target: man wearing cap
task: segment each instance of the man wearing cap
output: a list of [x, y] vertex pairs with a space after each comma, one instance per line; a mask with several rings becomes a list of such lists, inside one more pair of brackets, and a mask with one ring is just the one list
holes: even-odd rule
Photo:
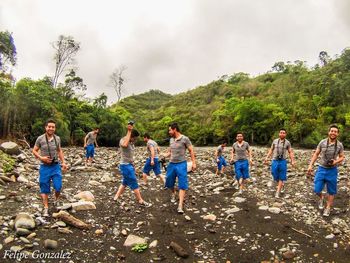
[[130, 188], [134, 193], [138, 201], [139, 205], [150, 208], [151, 204], [143, 200], [140, 191], [135, 172], [133, 157], [135, 147], [134, 143], [135, 143], [139, 135], [138, 131], [133, 128], [133, 123], [129, 122], [127, 129], [127, 135], [120, 140], [119, 144], [121, 151], [121, 156], [120, 169], [122, 177], [122, 183], [119, 187], [118, 191], [114, 197], [114, 200], [118, 202], [120, 197], [124, 192], [126, 187], [130, 187]]
[[53, 186], [55, 191], [55, 196], [54, 203], [56, 206], [61, 192], [62, 186], [62, 174], [61, 167], [64, 171], [67, 170], [67, 165], [65, 164], [63, 152], [61, 148], [61, 142], [60, 137], [54, 134], [56, 129], [56, 125], [55, 121], [50, 119], [45, 124], [45, 133], [37, 138], [35, 145], [32, 151], [35, 157], [41, 161], [40, 166], [39, 173], [39, 177], [40, 191], [44, 207], [43, 214], [44, 218], [49, 216], [48, 196], [51, 192], [51, 181], [53, 182]]

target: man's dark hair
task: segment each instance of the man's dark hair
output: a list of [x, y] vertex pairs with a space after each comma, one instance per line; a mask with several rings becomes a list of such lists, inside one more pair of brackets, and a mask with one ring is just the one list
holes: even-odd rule
[[100, 128], [99, 127], [95, 127], [94, 130], [100, 130]]
[[284, 128], [280, 128], [279, 132], [280, 131], [285, 131], [287, 133], [286, 129]]
[[221, 145], [226, 144], [228, 143], [226, 139], [222, 139], [224, 140], [221, 140]]
[[52, 119], [48, 119], [45, 123], [45, 127], [47, 127], [49, 123], [52, 123], [56, 125], [56, 122]]
[[237, 137], [240, 133], [243, 137], [244, 136], [243, 132], [239, 131], [236, 133], [236, 135]]
[[180, 133], [180, 127], [179, 129], [178, 123], [173, 123], [168, 126], [173, 130], [176, 129], [178, 133], [179, 131]]
[[339, 133], [339, 127], [335, 124], [331, 124], [329, 127], [328, 131], [329, 131], [333, 128], [336, 128], [338, 131]]
[[147, 133], [146, 132], [143, 136], [144, 138], [151, 139], [150, 135]]
[[140, 135], [138, 131], [133, 129], [131, 132], [131, 137], [134, 138], [139, 136]]

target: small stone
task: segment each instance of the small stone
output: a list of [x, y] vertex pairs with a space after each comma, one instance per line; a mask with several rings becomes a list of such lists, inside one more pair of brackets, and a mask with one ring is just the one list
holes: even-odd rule
[[293, 251], [289, 250], [285, 252], [282, 254], [282, 255], [284, 259], [293, 259], [295, 257], [295, 253]]
[[124, 243], [124, 246], [129, 247], [133, 246], [137, 244], [147, 243], [145, 239], [141, 237], [134, 235], [130, 234], [126, 239]]
[[14, 237], [12, 236], [7, 237], [4, 241], [5, 245], [6, 244], [10, 243], [14, 241]]
[[103, 229], [97, 229], [95, 232], [96, 235], [100, 235], [103, 234], [104, 230], [103, 232]]
[[121, 233], [123, 236], [127, 236], [128, 234], [126, 230], [124, 228], [121, 232]]
[[30, 244], [31, 243], [28, 239], [24, 237], [20, 237], [20, 240], [26, 244]]
[[259, 206], [259, 208], [257, 209], [265, 211], [269, 209], [269, 207], [267, 206]]
[[44, 247], [47, 249], [56, 249], [58, 246], [58, 242], [54, 240], [46, 239], [44, 242]]
[[280, 212], [280, 208], [276, 207], [270, 207], [272, 208], [268, 208], [268, 211], [274, 214], [279, 214]]
[[62, 221], [57, 221], [56, 224], [57, 226], [62, 227], [66, 227], [66, 223]]
[[333, 246], [333, 248], [337, 249], [338, 248], [338, 244], [336, 243], [334, 243]]
[[186, 214], [185, 218], [187, 221], [191, 221], [191, 217], [190, 217], [187, 215]]
[[159, 241], [155, 240], [151, 242], [149, 246], [149, 248], [155, 248], [157, 246], [158, 242]]
[[37, 234], [33, 232], [34, 233], [29, 234], [27, 237], [27, 239], [30, 239], [36, 237]]
[[214, 221], [216, 220], [216, 216], [213, 214], [208, 214], [210, 215], [206, 215], [202, 218], [205, 220]]
[[325, 237], [327, 239], [332, 239], [336, 236], [334, 234], [330, 234]]
[[35, 222], [33, 218], [27, 213], [19, 213], [16, 217], [14, 222], [15, 226], [16, 229], [21, 228], [27, 229], [31, 229], [35, 228]]
[[17, 228], [16, 231], [16, 235], [21, 236], [26, 236], [30, 234], [31, 232], [30, 230], [22, 228]]

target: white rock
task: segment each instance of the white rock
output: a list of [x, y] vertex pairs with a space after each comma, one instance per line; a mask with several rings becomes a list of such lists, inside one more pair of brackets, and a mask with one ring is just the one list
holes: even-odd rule
[[149, 248], [155, 248], [158, 244], [158, 242], [159, 241], [155, 240], [151, 242], [149, 246]]
[[124, 246], [129, 247], [136, 245], [136, 244], [147, 243], [146, 241], [147, 240], [143, 238], [132, 234], [130, 234], [126, 239], [124, 243]]
[[94, 201], [94, 195], [89, 191], [82, 191], [84, 192], [80, 192], [74, 196], [74, 198], [81, 199], [85, 201]]
[[330, 234], [325, 237], [327, 239], [332, 239], [336, 236], [334, 234]]
[[262, 210], [264, 210], [265, 211], [269, 209], [269, 207], [264, 205], [262, 206], [261, 206], [257, 209]]
[[246, 201], [246, 198], [239, 197], [235, 197], [234, 200], [234, 202], [238, 203], [242, 203]]
[[280, 208], [276, 207], [272, 207], [268, 209], [268, 211], [275, 214], [279, 214], [280, 212]]
[[76, 210], [74, 211], [92, 210], [96, 209], [96, 207], [94, 203], [90, 201], [80, 201], [70, 204], [72, 205], [72, 209]]
[[237, 207], [235, 207], [230, 209], [229, 209], [224, 212], [227, 214], [232, 214], [237, 212], [241, 210]]

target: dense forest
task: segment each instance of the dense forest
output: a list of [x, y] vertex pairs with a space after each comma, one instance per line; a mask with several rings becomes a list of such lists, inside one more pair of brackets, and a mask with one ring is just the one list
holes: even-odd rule
[[[245, 73], [226, 74], [210, 83], [176, 95], [171, 95], [155, 90], [122, 99], [113, 105], [107, 107], [107, 98], [104, 93], [94, 99], [86, 98], [84, 91], [88, 88], [77, 74], [76, 68], [57, 69], [54, 77], [45, 76], [37, 81], [28, 78], [14, 80], [10, 68], [16, 65], [17, 52], [11, 32], [0, 32], [0, 137], [24, 139], [32, 143], [38, 135], [42, 133], [45, 120], [52, 116], [57, 122], [57, 131], [66, 145], [81, 144], [85, 133], [98, 126], [102, 129], [99, 138], [100, 145], [115, 146], [118, 139], [123, 135], [125, 125], [129, 119], [135, 120], [137, 129], [142, 132], [149, 132], [159, 143], [167, 143], [167, 125], [174, 121], [179, 123], [183, 133], [190, 137], [195, 145], [208, 145], [217, 144], [221, 139], [225, 138], [232, 142], [237, 131], [243, 131], [248, 142], [258, 145], [266, 145], [276, 136], [280, 127], [287, 128], [289, 138], [293, 144], [303, 147], [313, 147], [327, 134], [327, 128], [330, 123], [337, 123], [341, 129], [341, 139], [348, 148], [350, 144], [350, 139], [348, 135], [350, 130], [350, 49], [345, 49], [333, 59], [323, 50], [319, 55], [319, 64], [309, 68], [304, 61], [284, 62], [276, 62], [267, 73], [252, 77]], [[57, 45], [55, 60], [57, 66], [60, 61], [59, 52], [62, 44], [67, 43], [66, 48], [75, 48], [76, 53], [79, 49], [78, 41], [60, 35]], [[59, 75], [65, 71], [64, 83], [58, 83]]]

